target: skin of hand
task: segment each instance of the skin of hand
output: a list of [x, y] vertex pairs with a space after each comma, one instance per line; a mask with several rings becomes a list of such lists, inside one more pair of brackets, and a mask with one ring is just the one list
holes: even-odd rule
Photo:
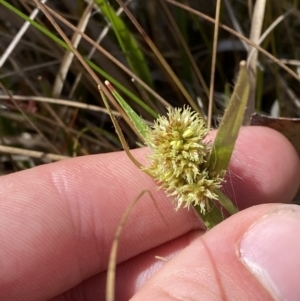
[[[132, 211], [126, 223], [119, 243], [116, 285], [116, 300], [210, 300], [299, 300], [300, 292], [298, 281], [300, 274], [300, 241], [297, 235], [300, 224], [300, 211], [296, 205], [279, 204], [291, 202], [298, 189], [300, 180], [300, 167], [298, 155], [286, 138], [271, 129], [260, 127], [246, 127], [241, 130], [231, 162], [224, 191], [237, 205], [241, 211], [209, 231], [204, 231], [202, 223], [193, 211], [182, 209], [175, 213], [172, 201], [161, 191], [157, 191], [154, 181], [136, 168], [123, 152], [75, 158], [0, 177], [0, 300], [13, 301], [26, 300], [73, 300], [105, 300], [106, 271], [111, 246], [116, 229], [126, 208], [142, 190], [149, 189], [155, 195], [156, 206], [147, 194], [141, 198]], [[146, 162], [147, 149], [133, 150], [133, 155], [140, 161]], [[157, 255], [167, 260], [158, 259]]]

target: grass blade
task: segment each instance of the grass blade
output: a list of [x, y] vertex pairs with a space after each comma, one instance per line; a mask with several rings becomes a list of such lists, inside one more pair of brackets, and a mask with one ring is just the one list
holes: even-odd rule
[[70, 51], [71, 50], [69, 46], [54, 34], [52, 33], [47, 29], [38, 23], [31, 19], [26, 15], [12, 5], [6, 1], [4, 0], [0, 0], [0, 4], [1, 4], [8, 9], [17, 15], [22, 19], [28, 22], [47, 36], [57, 43], [57, 44]]
[[158, 114], [152, 109], [140, 98], [134, 94], [128, 89], [117, 81], [111, 76], [106, 72], [91, 61], [86, 59], [86, 61], [93, 70], [100, 74], [110, 82], [116, 87], [129, 97], [142, 108], [147, 112], [154, 118], [157, 118]]
[[216, 190], [215, 192], [218, 196], [219, 197], [217, 202], [230, 214], [232, 215], [238, 212], [238, 210], [234, 205], [230, 199], [220, 190]]
[[149, 128], [143, 119], [138, 116], [126, 102], [121, 96], [113, 87], [108, 81], [105, 81], [106, 86], [107, 86], [112, 94], [118, 102], [125, 112], [143, 139], [145, 139], [147, 132], [148, 134]]
[[120, 46], [132, 71], [138, 75], [142, 80], [146, 82], [149, 86], [153, 87], [150, 73], [144, 57], [143, 53], [140, 49], [140, 47], [136, 40], [129, 30], [126, 25], [123, 21], [116, 13], [113, 8], [109, 5], [107, 0], [94, 0], [95, 4], [98, 6], [102, 13], [110, 22], [118, 40]]
[[223, 170], [227, 170], [239, 131], [243, 121], [245, 109], [247, 104], [249, 93], [250, 88], [248, 78], [245, 61], [240, 62], [240, 69], [236, 85], [231, 98], [228, 106], [226, 110], [214, 142], [209, 164], [210, 164], [212, 170], [219, 173]]
[[131, 153], [121, 129], [116, 119], [113, 114], [103, 91], [99, 84], [98, 88], [103, 101], [109, 113], [111, 119], [115, 127], [115, 129], [119, 138], [123, 148], [130, 160], [140, 169], [142, 168], [142, 164], [134, 158], [134, 157]]

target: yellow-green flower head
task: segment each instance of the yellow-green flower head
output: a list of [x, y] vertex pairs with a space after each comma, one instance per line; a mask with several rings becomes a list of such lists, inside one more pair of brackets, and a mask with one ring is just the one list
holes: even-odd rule
[[204, 213], [208, 204], [208, 200], [218, 198], [214, 191], [215, 189], [220, 188], [223, 180], [223, 175], [214, 175], [208, 168], [207, 160], [209, 156], [211, 145], [203, 139], [209, 134], [204, 121], [198, 113], [194, 112], [188, 107], [182, 108], [168, 108], [167, 117], [163, 116], [158, 117], [147, 136], [146, 144], [153, 150], [149, 157], [150, 165], [143, 169], [160, 183], [160, 187], [164, 188], [169, 195], [175, 196], [176, 206], [176, 210], [182, 207], [186, 207], [200, 205], [201, 211]]

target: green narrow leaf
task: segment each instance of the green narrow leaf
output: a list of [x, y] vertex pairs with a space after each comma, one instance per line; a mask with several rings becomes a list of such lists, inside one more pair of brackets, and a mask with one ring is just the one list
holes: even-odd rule
[[122, 97], [113, 87], [108, 81], [105, 81], [106, 86], [108, 87], [112, 94], [121, 106], [124, 111], [134, 125], [137, 130], [144, 139], [145, 139], [146, 135], [149, 131], [149, 128], [143, 119], [138, 116]]
[[200, 207], [199, 205], [195, 206], [194, 207], [194, 208], [197, 212], [204, 223], [208, 230], [213, 228], [215, 226], [222, 222], [225, 219], [222, 213], [219, 208], [215, 206], [215, 205], [211, 200], [210, 203], [210, 208], [211, 208], [208, 212], [204, 213], [202, 212]]
[[136, 74], [146, 83], [153, 88], [152, 79], [142, 51], [141, 52], [140, 47], [136, 40], [129, 30], [126, 25], [123, 21], [116, 13], [113, 8], [109, 5], [107, 0], [94, 0], [94, 3], [98, 6], [102, 13], [110, 22], [115, 33], [121, 48], [132, 71]]
[[250, 87], [249, 84], [245, 61], [240, 62], [240, 69], [237, 81], [232, 95], [228, 106], [223, 117], [216, 137], [214, 141], [209, 163], [212, 169], [218, 173], [223, 170], [227, 170], [239, 131], [243, 121], [245, 109], [247, 104]]
[[100, 68], [95, 64], [91, 61], [86, 59], [86, 61], [92, 69], [100, 74], [106, 79], [110, 82], [116, 87], [129, 97], [142, 108], [147, 112], [154, 118], [157, 118], [158, 116], [159, 115], [144, 102], [138, 97], [134, 94], [128, 89], [117, 81], [111, 76], [106, 72]]
[[215, 192], [218, 196], [219, 197], [217, 201], [223, 208], [227, 210], [228, 213], [232, 215], [238, 212], [238, 210], [234, 205], [230, 199], [220, 190], [216, 190]]
[[[182, 44], [183, 43], [180, 43], [179, 54], [180, 54], [180, 58], [179, 58], [181, 62], [183, 78], [188, 82], [191, 83], [193, 82], [193, 76], [192, 65], [191, 65], [189, 57]], [[189, 38], [188, 33], [188, 23], [186, 11], [183, 10], [177, 7], [176, 11], [177, 15], [176, 17], [176, 21], [178, 21], [178, 27], [180, 30], [180, 32], [186, 42]]]
[[142, 164], [138, 161], [135, 158], [131, 153], [129, 148], [126, 142], [126, 140], [118, 123], [115, 117], [112, 112], [104, 93], [101, 88], [102, 87], [98, 86], [99, 91], [105, 105], [109, 113], [111, 119], [115, 127], [115, 129], [122, 145], [124, 150], [131, 161], [140, 169], [142, 168]]
[[17, 15], [22, 19], [29, 22], [32, 25], [54, 41], [59, 45], [70, 51], [71, 51], [70, 47], [63, 41], [55, 35], [35, 21], [31, 19], [26, 15], [17, 9], [6, 1], [2, 0], [0, 0], [0, 4], [1, 4], [8, 9]]
[[202, 217], [201, 218], [203, 221], [208, 230], [212, 229], [215, 226], [219, 224], [225, 219], [222, 215], [220, 210], [218, 208], [214, 207], [212, 210]]

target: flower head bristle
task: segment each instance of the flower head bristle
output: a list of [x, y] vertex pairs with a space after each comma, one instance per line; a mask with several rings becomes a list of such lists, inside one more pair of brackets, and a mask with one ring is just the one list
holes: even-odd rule
[[208, 162], [211, 146], [210, 142], [204, 141], [208, 133], [208, 130], [203, 119], [197, 113], [192, 111], [189, 107], [182, 108], [168, 108], [167, 117], [163, 116], [158, 117], [148, 134], [146, 140], [146, 144], [151, 148], [152, 152], [149, 157], [150, 164], [143, 169], [160, 183], [160, 187], [166, 190], [167, 194], [175, 197], [176, 205], [176, 210], [182, 207], [188, 207], [198, 205], [203, 213], [209, 208], [209, 199], [217, 199], [218, 197], [214, 191], [221, 187], [223, 181], [224, 173], [216, 175], [209, 169]]

